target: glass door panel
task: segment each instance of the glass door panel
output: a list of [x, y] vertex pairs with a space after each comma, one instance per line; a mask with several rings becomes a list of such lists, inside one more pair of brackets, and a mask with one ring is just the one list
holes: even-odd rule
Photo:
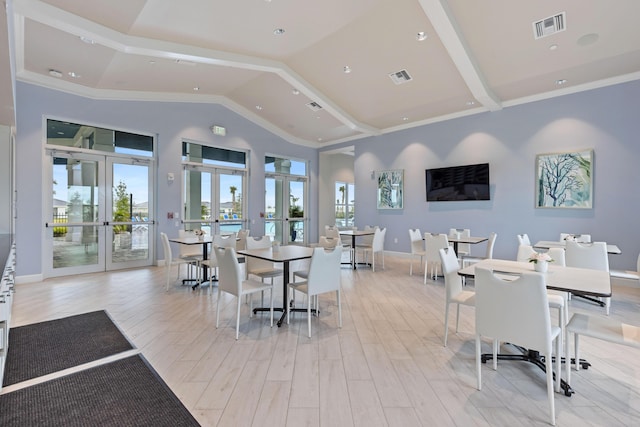
[[239, 174], [230, 174], [218, 173], [218, 191], [220, 231], [221, 234], [234, 232], [238, 232], [242, 228], [243, 220], [243, 176]]
[[185, 224], [185, 230], [189, 230], [202, 229], [206, 234], [210, 236], [216, 233], [217, 229], [215, 225], [217, 221], [215, 214], [215, 206], [212, 205], [212, 173], [194, 169], [185, 169], [184, 191], [185, 197], [185, 203], [183, 215], [183, 220]]
[[110, 175], [108, 180], [111, 184], [110, 197], [105, 201], [109, 206], [110, 218], [106, 218], [111, 226], [111, 247], [108, 251], [108, 269], [135, 267], [142, 265], [148, 265], [151, 261], [151, 237], [153, 233], [153, 213], [149, 208], [152, 199], [150, 189], [150, 169], [148, 164], [122, 162], [115, 160], [110, 160]]
[[292, 177], [272, 176], [265, 179], [265, 234], [271, 236], [273, 240], [276, 240], [285, 244], [305, 244], [306, 219], [305, 214], [306, 181], [297, 179]]
[[283, 234], [284, 213], [283, 204], [285, 199], [283, 195], [283, 178], [279, 177], [267, 177], [265, 180], [265, 235], [271, 236], [272, 240], [284, 243]]
[[287, 200], [289, 201], [288, 207], [289, 229], [289, 243], [304, 244], [305, 242], [305, 227], [306, 221], [304, 205], [305, 197], [305, 181], [289, 180], [288, 184], [288, 196]]
[[46, 267], [50, 274], [54, 276], [92, 272], [104, 270], [104, 208], [100, 201], [100, 188], [104, 183], [104, 161], [87, 156], [62, 154], [51, 156], [53, 188], [51, 206], [51, 215], [47, 223], [47, 239], [50, 243], [49, 257]]

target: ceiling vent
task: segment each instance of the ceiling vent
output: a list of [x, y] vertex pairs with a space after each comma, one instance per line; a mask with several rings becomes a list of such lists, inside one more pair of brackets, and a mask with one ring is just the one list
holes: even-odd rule
[[408, 82], [412, 80], [412, 78], [405, 69], [400, 71], [389, 74], [389, 76], [393, 82], [397, 85], [402, 84]]
[[305, 105], [311, 109], [311, 110], [315, 112], [321, 110], [322, 108], [322, 106], [316, 102], [311, 102]]
[[559, 32], [566, 30], [566, 11], [558, 14], [533, 23], [534, 37], [536, 40], [553, 34]]

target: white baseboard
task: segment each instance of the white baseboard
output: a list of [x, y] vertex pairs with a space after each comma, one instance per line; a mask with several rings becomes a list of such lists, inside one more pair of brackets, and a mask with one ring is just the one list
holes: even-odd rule
[[34, 274], [36, 275], [20, 276], [16, 276], [15, 284], [20, 284], [31, 283], [40, 282], [44, 280], [42, 274]]
[[614, 286], [619, 285], [617, 286], [622, 286], [634, 288], [640, 288], [640, 281], [638, 280], [628, 279], [616, 277], [611, 277], [611, 285]]

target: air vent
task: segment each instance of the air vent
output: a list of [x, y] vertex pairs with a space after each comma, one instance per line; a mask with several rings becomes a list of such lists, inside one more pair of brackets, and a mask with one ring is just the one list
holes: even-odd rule
[[311, 102], [305, 105], [310, 108], [313, 112], [318, 111], [322, 109], [322, 106], [316, 102]]
[[412, 78], [405, 69], [400, 71], [389, 74], [389, 76], [393, 82], [397, 85], [405, 83], [412, 80]]
[[558, 14], [533, 23], [534, 37], [536, 40], [553, 34], [559, 32], [566, 30], [566, 11]]

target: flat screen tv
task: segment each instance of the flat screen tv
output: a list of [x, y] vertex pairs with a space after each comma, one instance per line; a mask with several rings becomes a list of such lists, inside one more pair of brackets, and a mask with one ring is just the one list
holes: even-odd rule
[[441, 201], [490, 200], [489, 163], [483, 163], [481, 164], [468, 165], [430, 169], [425, 170], [426, 188], [426, 202]]

